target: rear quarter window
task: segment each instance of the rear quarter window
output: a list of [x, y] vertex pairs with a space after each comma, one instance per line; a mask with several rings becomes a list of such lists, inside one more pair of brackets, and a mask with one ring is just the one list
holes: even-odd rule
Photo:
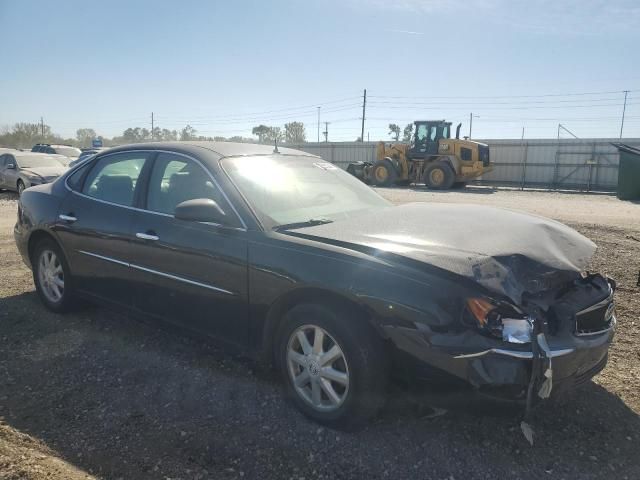
[[82, 191], [82, 183], [85, 175], [88, 169], [88, 167], [91, 162], [87, 163], [89, 164], [84, 164], [71, 174], [67, 179], [67, 184], [72, 190], [77, 191]]

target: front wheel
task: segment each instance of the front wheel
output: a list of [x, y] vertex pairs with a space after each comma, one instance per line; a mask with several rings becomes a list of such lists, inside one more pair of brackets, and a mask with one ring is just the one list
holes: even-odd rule
[[397, 177], [397, 173], [395, 168], [391, 161], [387, 159], [382, 160], [378, 161], [373, 165], [373, 173], [372, 177], [374, 185], [381, 187], [387, 187], [392, 186], [395, 182]]
[[321, 423], [334, 428], [349, 429], [360, 425], [376, 414], [385, 401], [385, 390], [388, 376], [387, 359], [384, 342], [372, 332], [370, 327], [356, 315], [351, 314], [344, 310], [317, 304], [300, 304], [288, 312], [280, 332], [277, 353], [287, 395], [304, 414]]
[[32, 266], [35, 286], [38, 294], [45, 307], [53, 312], [60, 313], [68, 311], [75, 305], [75, 298], [70, 271], [64, 255], [58, 245], [53, 240], [47, 239], [39, 242], [34, 251], [32, 259]]
[[24, 183], [22, 180], [18, 180], [17, 185], [17, 192], [20, 196], [25, 189], [26, 188]]
[[425, 170], [424, 179], [425, 184], [431, 189], [442, 190], [451, 188], [455, 180], [455, 175], [451, 167], [447, 163], [441, 162], [436, 162], [429, 164]]

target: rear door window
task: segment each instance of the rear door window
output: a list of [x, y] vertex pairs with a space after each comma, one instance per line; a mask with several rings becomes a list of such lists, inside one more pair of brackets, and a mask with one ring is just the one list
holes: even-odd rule
[[146, 152], [125, 152], [106, 156], [97, 161], [87, 176], [81, 193], [97, 199], [124, 206], [132, 206], [134, 202], [134, 193], [143, 167], [150, 154]]

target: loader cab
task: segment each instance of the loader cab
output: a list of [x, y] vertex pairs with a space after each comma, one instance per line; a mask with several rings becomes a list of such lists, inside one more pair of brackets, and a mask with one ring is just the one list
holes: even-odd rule
[[451, 131], [451, 123], [442, 121], [414, 121], [414, 130], [415, 132], [413, 145], [411, 146], [410, 153], [413, 158], [424, 158], [430, 155], [437, 155], [438, 151], [439, 139], [450, 139]]

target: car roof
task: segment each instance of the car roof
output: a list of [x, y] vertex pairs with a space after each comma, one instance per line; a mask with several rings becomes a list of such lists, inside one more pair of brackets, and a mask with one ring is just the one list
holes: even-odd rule
[[32, 157], [37, 156], [44, 157], [63, 158], [67, 158], [66, 156], [58, 154], [51, 154], [39, 152], [23, 151], [13, 151], [11, 152], [3, 152], [5, 153], [9, 153], [13, 155], [18, 158], [23, 157]]
[[[193, 152], [195, 147], [207, 150], [216, 154], [221, 157], [241, 156], [270, 155], [274, 153], [274, 145], [269, 145], [253, 143], [218, 142], [212, 141], [177, 141], [175, 142], [158, 142], [124, 145], [109, 150], [112, 151], [137, 149], [162, 149]], [[313, 157], [317, 158], [317, 155], [312, 154], [299, 150], [289, 148], [278, 145], [278, 152], [287, 155], [295, 155]]]

